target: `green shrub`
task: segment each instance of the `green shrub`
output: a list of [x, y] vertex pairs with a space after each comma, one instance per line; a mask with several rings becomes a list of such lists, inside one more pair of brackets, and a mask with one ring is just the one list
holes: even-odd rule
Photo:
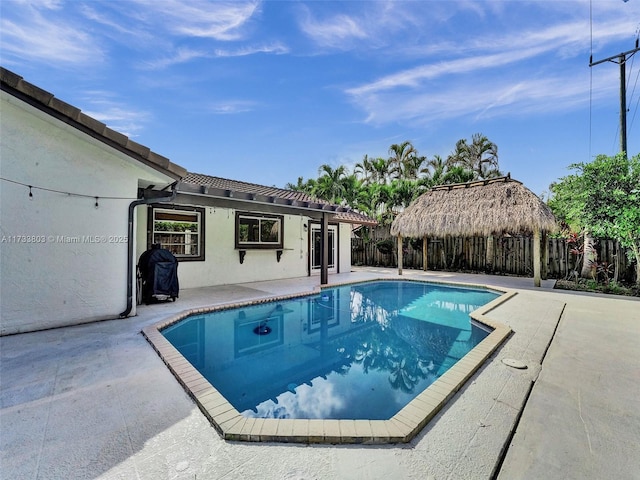
[[376, 247], [380, 253], [385, 254], [390, 254], [393, 252], [394, 248], [394, 242], [390, 239], [384, 239], [386, 240], [381, 240], [377, 242], [376, 243]]

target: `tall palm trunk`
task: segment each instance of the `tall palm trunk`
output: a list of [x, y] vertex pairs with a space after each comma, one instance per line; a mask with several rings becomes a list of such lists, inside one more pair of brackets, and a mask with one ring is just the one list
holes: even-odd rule
[[597, 253], [594, 247], [594, 240], [591, 236], [589, 232], [585, 229], [584, 236], [584, 257], [581, 275], [582, 278], [596, 279], [596, 269]]
[[[636, 277], [635, 281], [637, 286], [640, 287], [640, 245], [636, 242], [631, 242], [631, 249], [635, 258], [636, 262]], [[629, 234], [629, 237], [631, 237], [631, 234]]]
[[485, 264], [485, 268], [486, 272], [491, 273], [493, 272], [494, 268], [493, 262], [494, 258], [494, 236], [490, 235], [486, 237], [486, 247]]

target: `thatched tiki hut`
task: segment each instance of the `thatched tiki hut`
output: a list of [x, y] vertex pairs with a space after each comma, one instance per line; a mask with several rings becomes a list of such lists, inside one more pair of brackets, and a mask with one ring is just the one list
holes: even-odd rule
[[500, 234], [533, 234], [534, 280], [535, 286], [540, 286], [541, 248], [540, 235], [557, 230], [557, 222], [550, 208], [520, 182], [507, 176], [498, 178], [459, 184], [437, 186], [420, 196], [400, 214], [396, 217], [391, 226], [391, 234], [398, 237], [398, 262], [399, 274], [402, 274], [402, 237], [423, 238], [423, 266], [427, 269], [426, 246], [428, 237], [458, 236], [462, 237], [481, 236], [489, 237]]

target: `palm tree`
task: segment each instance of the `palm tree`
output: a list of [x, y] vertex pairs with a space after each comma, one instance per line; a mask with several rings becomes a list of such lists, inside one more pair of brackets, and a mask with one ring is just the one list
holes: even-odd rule
[[403, 210], [414, 200], [421, 194], [424, 192], [424, 188], [417, 180], [397, 179], [390, 184], [391, 190], [391, 197], [390, 202], [392, 205], [391, 207], [395, 212]]
[[378, 203], [379, 205], [379, 192], [380, 184], [371, 184], [369, 185], [362, 185], [362, 187], [358, 193], [354, 207], [359, 211], [367, 215], [372, 218], [376, 218]]
[[406, 164], [410, 161], [411, 157], [417, 156], [417, 152], [410, 141], [405, 141], [399, 144], [392, 144], [389, 149], [389, 154], [392, 154], [389, 158], [390, 172], [394, 174], [394, 178], [403, 178]]
[[355, 164], [354, 169], [354, 174], [359, 175], [360, 179], [362, 180], [363, 184], [367, 184], [371, 182], [374, 176], [374, 170], [372, 166], [372, 162], [369, 158], [367, 154], [365, 154], [362, 161]]
[[357, 201], [358, 194], [362, 187], [363, 182], [354, 174], [349, 175], [345, 175], [341, 180], [342, 185], [343, 189], [343, 203], [349, 206], [355, 206]]
[[377, 183], [373, 183], [368, 185], [363, 185], [363, 188], [358, 192], [357, 201], [355, 205], [356, 209], [383, 224], [390, 223], [393, 219], [393, 214], [392, 210], [393, 202], [393, 189], [390, 185]]
[[312, 195], [315, 188], [316, 180], [311, 179], [304, 181], [303, 177], [298, 177], [296, 184], [288, 183], [285, 185], [285, 189], [300, 192], [306, 193]]
[[476, 173], [462, 166], [454, 166], [449, 168], [442, 178], [442, 184], [466, 183], [476, 179]]
[[344, 196], [344, 189], [343, 178], [347, 176], [346, 167], [340, 166], [334, 169], [329, 164], [322, 164], [318, 171], [319, 175], [320, 175], [314, 189], [314, 194], [319, 197], [332, 203], [337, 204], [341, 203]]
[[434, 155], [434, 157], [426, 162], [426, 167], [422, 169], [422, 173], [429, 176], [431, 185], [438, 185], [443, 183], [443, 179], [446, 173], [449, 166], [449, 161], [445, 160], [439, 155]]
[[417, 180], [419, 176], [424, 170], [423, 166], [427, 160], [425, 156], [412, 155], [406, 159], [404, 163], [404, 178], [408, 180]]
[[454, 150], [448, 159], [452, 164], [461, 166], [473, 172], [475, 179], [480, 179], [493, 178], [502, 175], [498, 167], [498, 147], [485, 136], [479, 133], [472, 135], [472, 141], [470, 145], [466, 139], [461, 139], [457, 142]]
[[376, 183], [385, 184], [390, 180], [391, 169], [389, 160], [379, 157], [371, 161], [371, 165], [373, 174], [373, 179]]
[[[469, 145], [466, 140], [462, 139], [456, 143], [456, 147], [453, 153], [450, 157], [458, 167], [463, 169], [463, 171], [457, 172], [458, 176], [453, 183], [460, 183], [478, 179], [484, 179], [497, 177], [502, 175], [498, 167], [498, 147], [485, 136], [479, 133], [472, 135], [472, 141]], [[486, 271], [493, 272], [494, 240], [492, 235], [488, 235], [486, 239], [486, 248], [485, 257]]]

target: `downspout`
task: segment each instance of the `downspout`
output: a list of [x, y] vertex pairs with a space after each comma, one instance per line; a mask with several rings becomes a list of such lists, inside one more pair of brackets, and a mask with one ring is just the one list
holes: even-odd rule
[[127, 270], [127, 303], [126, 308], [123, 312], [119, 314], [119, 318], [126, 318], [130, 313], [133, 307], [133, 271], [134, 239], [134, 216], [135, 208], [140, 205], [153, 203], [170, 202], [176, 199], [176, 181], [171, 185], [171, 194], [164, 196], [145, 198], [145, 189], [142, 194], [143, 198], [134, 201], [129, 204], [128, 211], [128, 247]]

